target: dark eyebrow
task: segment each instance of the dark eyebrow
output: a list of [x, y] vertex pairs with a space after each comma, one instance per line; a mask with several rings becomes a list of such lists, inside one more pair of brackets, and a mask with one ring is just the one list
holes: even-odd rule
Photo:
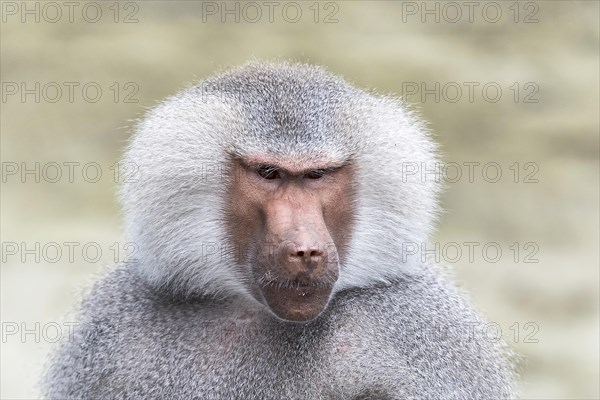
[[351, 160], [345, 160], [327, 165], [321, 166], [317, 166], [310, 168], [305, 169], [298, 171], [292, 171], [275, 162], [253, 162], [249, 161], [243, 157], [238, 155], [232, 155], [232, 159], [238, 162], [244, 167], [249, 169], [253, 169], [266, 166], [272, 167], [279, 171], [280, 171], [287, 175], [292, 176], [301, 176], [308, 173], [312, 171], [322, 171], [325, 173], [331, 173], [336, 171], [351, 164]]
[[291, 171], [275, 163], [243, 163], [247, 168], [271, 167], [278, 171], [280, 171], [289, 176], [301, 176], [314, 171], [321, 171], [325, 174], [332, 173], [342, 168], [349, 163], [338, 164], [320, 167], [316, 167], [304, 169], [299, 171]]

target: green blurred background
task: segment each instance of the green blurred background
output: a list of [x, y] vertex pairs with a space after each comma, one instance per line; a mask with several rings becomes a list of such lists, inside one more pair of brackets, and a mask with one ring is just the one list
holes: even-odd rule
[[[1, 121], [1, 151], [3, 170], [1, 199], [3, 256], [1, 271], [1, 310], [3, 329], [1, 356], [1, 399], [37, 397], [36, 383], [45, 357], [56, 337], [54, 328], [77, 303], [83, 286], [126, 254], [115, 195], [116, 184], [111, 167], [117, 162], [131, 132], [132, 122], [157, 101], [214, 72], [253, 59], [289, 59], [321, 64], [362, 87], [405, 96], [429, 122], [441, 145], [444, 161], [462, 164], [463, 177], [456, 183], [448, 182], [442, 200], [445, 211], [435, 240], [443, 247], [452, 243], [479, 242], [472, 263], [464, 253], [456, 262], [450, 248], [442, 259], [454, 270], [459, 284], [469, 291], [478, 307], [501, 328], [504, 338], [521, 356], [522, 397], [528, 399], [599, 398], [599, 2], [591, 1], [498, 2], [503, 15], [494, 23], [496, 6], [482, 14], [486, 3], [476, 2], [472, 21], [464, 2], [456, 2], [464, 15], [454, 23], [455, 11], [446, 2], [302, 2], [283, 13], [284, 3], [276, 3], [271, 23], [266, 3], [256, 2], [264, 14], [253, 24], [257, 8], [243, 8], [245, 4], [155, 1], [99, 4], [103, 16], [94, 24], [95, 8], [77, 1], [71, 23], [67, 6], [58, 1], [62, 17], [44, 3], [26, 2], [28, 9], [39, 7], [40, 20], [22, 12], [22, 2], [2, 2], [1, 49], [2, 110]], [[431, 90], [437, 82], [448, 90], [436, 102], [433, 93], [421, 99], [422, 92], [408, 96], [407, 89], [423, 83]], [[481, 165], [498, 162], [503, 177], [494, 184], [483, 179]], [[497, 263], [485, 259], [480, 251], [484, 243], [496, 243], [504, 251]], [[485, 84], [502, 88], [502, 97], [496, 102], [487, 101], [481, 90]], [[83, 245], [96, 242], [103, 252], [99, 260], [81, 255]], [[40, 102], [31, 93], [21, 100], [21, 83], [33, 89], [40, 83]], [[94, 87], [102, 88], [102, 96], [96, 103], [85, 99], [81, 89], [88, 83], [88, 96], [94, 96]], [[465, 162], [480, 162], [472, 183], [467, 180]], [[40, 183], [32, 173], [21, 178], [21, 167], [33, 168], [40, 162]], [[75, 162], [73, 182], [68, 182], [66, 162]], [[65, 82], [77, 82], [71, 103]], [[62, 167], [63, 178], [52, 184], [56, 171], [54, 162]], [[467, 82], [476, 82], [473, 101], [468, 98]], [[238, 23], [234, 14], [221, 15], [222, 7], [240, 11]], [[102, 168], [102, 177], [95, 183], [93, 163]], [[21, 250], [34, 249], [38, 242], [40, 259]], [[456, 85], [463, 88], [463, 96], [454, 103]], [[76, 242], [71, 260], [65, 242]], [[62, 96], [54, 103], [56, 85], [62, 87]], [[52, 242], [62, 248], [62, 256], [56, 258]], [[298, 7], [303, 12], [298, 22], [292, 22]], [[514, 182], [515, 163], [519, 163], [518, 183]], [[439, 8], [439, 16], [422, 12]]]

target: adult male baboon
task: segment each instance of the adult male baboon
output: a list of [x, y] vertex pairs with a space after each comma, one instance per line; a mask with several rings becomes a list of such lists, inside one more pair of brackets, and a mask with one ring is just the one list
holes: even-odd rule
[[473, 333], [482, 321], [439, 268], [403, 253], [404, 243], [426, 244], [436, 211], [437, 186], [434, 179], [422, 179], [421, 174], [403, 174], [403, 163], [433, 167], [435, 150], [422, 123], [395, 99], [363, 92], [316, 66], [282, 63], [252, 63], [210, 79], [171, 98], [152, 110], [139, 125], [124, 159], [140, 170], [124, 184], [122, 195], [127, 234], [139, 246], [135, 259], [107, 274], [94, 287], [81, 308], [81, 325], [57, 352], [45, 377], [45, 396], [58, 399], [403, 399], [497, 399], [514, 397], [512, 375], [504, 346]]

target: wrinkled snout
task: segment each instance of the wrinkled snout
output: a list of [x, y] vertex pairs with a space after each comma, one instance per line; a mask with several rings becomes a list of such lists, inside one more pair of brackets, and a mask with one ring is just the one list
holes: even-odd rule
[[318, 204], [304, 203], [293, 201], [275, 201], [267, 208], [265, 240], [261, 250], [261, 258], [263, 262], [259, 263], [259, 271], [255, 271], [261, 278], [261, 289], [267, 304], [276, 315], [284, 319], [302, 321], [314, 318], [326, 307], [334, 285], [339, 275], [337, 251], [323, 218]]

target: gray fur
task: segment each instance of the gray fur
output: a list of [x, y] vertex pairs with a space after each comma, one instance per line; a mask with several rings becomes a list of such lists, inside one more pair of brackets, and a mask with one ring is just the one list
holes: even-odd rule
[[[121, 193], [127, 234], [139, 247], [135, 260], [114, 270], [98, 282], [82, 306], [80, 330], [56, 352], [44, 381], [45, 395], [51, 399], [92, 398], [170, 399], [489, 399], [514, 398], [513, 379], [505, 346], [471, 333], [484, 323], [438, 267], [402, 257], [401, 244], [427, 242], [435, 218], [438, 188], [434, 179], [421, 180], [420, 175], [402, 176], [403, 161], [433, 167], [435, 149], [422, 123], [394, 99], [360, 91], [320, 68], [286, 63], [253, 63], [208, 80], [173, 97], [151, 111], [140, 124], [124, 159], [139, 166], [139, 180], [125, 183]], [[353, 162], [357, 168], [357, 218], [347, 259], [341, 267], [333, 301], [316, 320], [302, 324], [279, 321], [249, 295], [247, 269], [236, 266], [223, 221], [225, 188], [229, 177], [222, 173], [228, 157], [267, 152]]]

